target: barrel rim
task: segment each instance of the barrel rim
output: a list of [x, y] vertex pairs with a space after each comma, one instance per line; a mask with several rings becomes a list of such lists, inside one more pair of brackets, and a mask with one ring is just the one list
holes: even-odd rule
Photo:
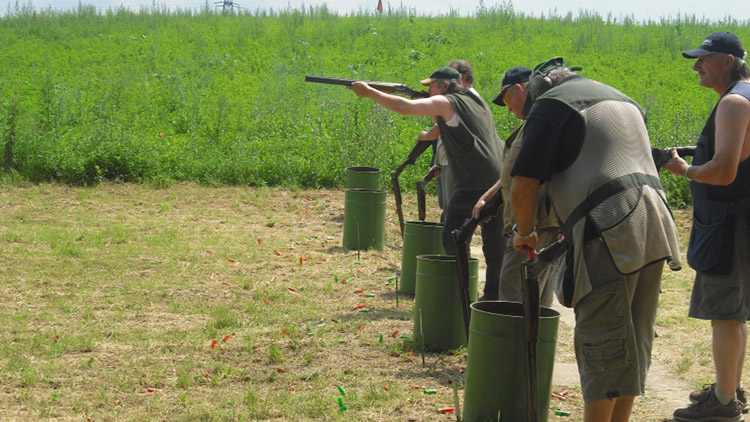
[[354, 193], [369, 194], [367, 193], [376, 194], [380, 194], [385, 195], [386, 193], [385, 191], [380, 189], [358, 188], [346, 188], [345, 191], [348, 192]]
[[[429, 261], [446, 262], [455, 262], [457, 258], [453, 255], [429, 254], [417, 255], [417, 260]], [[478, 258], [469, 258], [469, 262], [479, 262]]]
[[[480, 301], [472, 303], [469, 307], [474, 311], [488, 315], [501, 315], [505, 317], [518, 318], [523, 318], [523, 302], [503, 301], [495, 300], [497, 301]], [[498, 303], [514, 305], [514, 308], [520, 308], [521, 311], [519, 315], [504, 313], [491, 312], [490, 310], [482, 309]], [[540, 318], [552, 318], [550, 319], [560, 318], [561, 314], [556, 310], [549, 307], [541, 306], [540, 309]]]
[[444, 227], [444, 223], [437, 222], [421, 221], [406, 221], [405, 220], [404, 225], [417, 226], [439, 227]]
[[380, 173], [381, 169], [380, 168], [361, 166], [353, 166], [351, 167], [347, 167], [346, 170], [349, 171], [359, 173]]

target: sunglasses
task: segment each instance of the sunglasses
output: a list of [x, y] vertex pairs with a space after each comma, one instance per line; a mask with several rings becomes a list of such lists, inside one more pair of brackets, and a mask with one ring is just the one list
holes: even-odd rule
[[503, 95], [502, 99], [504, 104], [508, 104], [511, 94], [513, 90], [513, 87], [512, 87], [506, 91]]

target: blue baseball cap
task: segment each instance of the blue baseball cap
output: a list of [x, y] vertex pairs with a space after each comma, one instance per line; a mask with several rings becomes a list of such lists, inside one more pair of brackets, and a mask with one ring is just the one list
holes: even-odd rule
[[513, 86], [517, 84], [523, 84], [529, 81], [532, 71], [525, 67], [515, 67], [508, 70], [504, 76], [501, 85], [501, 91], [492, 102], [497, 105], [502, 106], [506, 106], [503, 100], [504, 94]]
[[730, 32], [717, 32], [708, 36], [698, 48], [691, 50], [683, 51], [682, 55], [686, 58], [695, 58], [715, 53], [721, 53], [730, 54], [739, 58], [744, 58], [746, 54], [740, 41], [736, 35]]

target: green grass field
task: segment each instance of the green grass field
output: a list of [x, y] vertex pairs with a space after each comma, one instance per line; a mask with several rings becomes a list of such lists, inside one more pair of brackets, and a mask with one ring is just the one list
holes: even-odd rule
[[[716, 98], [715, 93], [700, 87], [689, 62], [679, 54], [716, 30], [732, 30], [744, 39], [750, 39], [748, 22], [712, 22], [681, 15], [674, 19], [639, 23], [626, 19], [619, 21], [587, 12], [564, 16], [528, 17], [514, 12], [511, 5], [480, 9], [472, 16], [421, 17], [401, 8], [381, 16], [364, 12], [341, 17], [322, 7], [274, 13], [258, 11], [226, 15], [209, 10], [169, 12], [155, 8], [137, 13], [118, 8], [98, 15], [93, 7], [83, 5], [71, 12], [34, 11], [30, 6], [15, 6], [0, 21], [0, 161], [12, 179], [36, 182], [57, 181], [73, 185], [93, 185], [103, 180], [150, 183], [160, 186], [176, 181], [192, 181], [206, 185], [294, 186], [306, 188], [341, 186], [341, 168], [351, 166], [393, 167], [405, 157], [420, 130], [430, 126], [430, 119], [395, 115], [341, 87], [304, 83], [304, 74], [398, 82], [417, 87], [418, 81], [451, 59], [468, 59], [475, 68], [477, 90], [488, 100], [496, 96], [503, 73], [512, 66], [531, 66], [560, 54], [571, 65], [583, 66], [583, 75], [615, 86], [639, 102], [648, 111], [648, 126], [655, 146], [672, 146], [694, 141]], [[663, 177], [673, 206], [689, 204], [689, 195], [682, 179]], [[500, 136], [507, 136], [517, 124], [505, 109], [493, 106]], [[418, 171], [409, 167], [406, 174], [416, 178]]]

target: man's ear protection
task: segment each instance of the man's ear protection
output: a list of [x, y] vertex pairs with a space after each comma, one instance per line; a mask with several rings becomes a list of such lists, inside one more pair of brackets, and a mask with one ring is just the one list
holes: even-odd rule
[[548, 90], [552, 88], [553, 84], [551, 79], [548, 77], [549, 72], [555, 69], [565, 67], [563, 57], [555, 57], [539, 64], [535, 67], [529, 80], [526, 86], [528, 93], [527, 98], [524, 104], [522, 111], [523, 116], [526, 117], [536, 99]]

